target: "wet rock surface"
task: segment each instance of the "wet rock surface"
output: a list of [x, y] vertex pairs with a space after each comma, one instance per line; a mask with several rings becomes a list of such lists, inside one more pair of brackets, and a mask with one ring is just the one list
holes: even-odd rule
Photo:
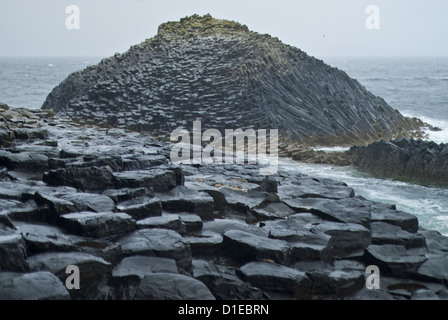
[[[0, 299], [239, 299], [446, 299], [448, 239], [437, 232], [420, 228], [416, 218], [389, 205], [372, 202], [356, 196], [355, 190], [340, 182], [284, 172], [282, 168], [267, 180], [260, 176], [257, 165], [172, 165], [167, 152], [172, 146], [145, 135], [121, 130], [80, 126], [62, 117], [53, 117], [44, 112], [25, 113], [33, 122], [25, 127], [19, 122], [7, 123], [10, 130], [20, 126], [22, 133], [38, 128], [48, 133], [44, 137], [30, 133], [27, 139], [10, 138], [1, 148], [3, 152], [34, 150], [34, 154], [47, 157], [48, 166], [30, 166], [26, 157], [23, 165], [1, 167], [0, 188]], [[366, 267], [370, 265], [377, 265], [381, 272], [381, 290], [365, 289]], [[65, 289], [66, 267], [77, 264], [81, 273], [80, 290]], [[65, 172], [56, 180], [48, 180], [51, 172]], [[39, 147], [46, 141], [58, 141], [44, 148]]]

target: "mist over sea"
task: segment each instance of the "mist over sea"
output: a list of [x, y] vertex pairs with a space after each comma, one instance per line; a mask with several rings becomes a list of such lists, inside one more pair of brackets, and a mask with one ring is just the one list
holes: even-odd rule
[[[438, 132], [429, 132], [429, 139], [438, 143], [448, 143], [448, 58], [332, 58], [323, 58], [324, 62], [345, 71], [350, 76], [356, 79], [370, 91], [383, 98], [392, 106], [407, 116], [414, 116], [443, 130]], [[414, 214], [418, 217], [422, 227], [437, 230], [448, 236], [448, 188], [425, 187], [419, 185], [385, 179], [378, 179], [349, 167], [334, 167], [326, 165], [310, 165], [282, 159], [281, 167], [286, 170], [305, 173], [317, 177], [331, 178], [345, 182], [355, 189], [356, 194], [361, 195], [370, 200], [396, 204], [398, 209]], [[48, 58], [0, 58], [0, 102], [6, 103], [12, 107], [21, 107], [33, 109], [40, 108], [49, 92], [71, 73], [101, 61], [101, 57], [89, 57], [57, 58]]]

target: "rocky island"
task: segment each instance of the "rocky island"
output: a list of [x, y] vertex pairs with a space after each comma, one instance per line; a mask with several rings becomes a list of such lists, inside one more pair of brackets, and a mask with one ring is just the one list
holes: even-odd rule
[[[286, 147], [289, 141], [300, 143], [353, 144], [410, 135], [419, 127], [345, 74], [269, 36], [257, 34], [237, 23], [207, 17], [195, 16], [161, 26], [157, 36], [97, 65], [71, 75], [50, 93], [42, 110], [13, 109], [0, 104], [0, 299], [73, 299], [84, 300], [107, 299], [227, 300], [300, 299], [448, 299], [448, 238], [435, 231], [423, 229], [415, 216], [398, 210], [395, 206], [366, 200], [345, 183], [287, 172], [280, 166], [276, 175], [260, 176], [258, 164], [183, 165], [170, 162], [172, 144], [166, 141], [172, 130], [198, 119], [212, 128], [278, 128]], [[366, 288], [367, 266], [376, 265], [381, 273], [380, 288], [371, 290]], [[80, 271], [80, 289], [71, 289], [66, 286], [68, 266], [77, 266]]]

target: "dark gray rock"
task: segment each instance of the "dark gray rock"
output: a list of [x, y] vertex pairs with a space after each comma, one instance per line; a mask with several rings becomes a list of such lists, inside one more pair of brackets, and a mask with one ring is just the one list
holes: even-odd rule
[[74, 265], [79, 267], [80, 275], [80, 290], [71, 290], [70, 293], [72, 299], [96, 299], [100, 293], [101, 288], [100, 286], [104, 278], [109, 277], [112, 270], [112, 265], [103, 259], [86, 253], [74, 252], [70, 252], [68, 253], [44, 253], [32, 256], [28, 260], [30, 267], [32, 271], [49, 271], [58, 277], [64, 284], [69, 275], [70, 274], [66, 274], [66, 270], [69, 265]]
[[440, 256], [429, 255], [428, 259], [418, 268], [417, 273], [417, 277], [423, 280], [432, 281], [440, 283], [447, 285], [448, 283], [448, 272], [447, 267], [448, 259], [448, 255], [444, 255]]
[[113, 200], [116, 204], [122, 202], [128, 201], [136, 198], [147, 197], [153, 197], [154, 194], [152, 190], [148, 188], [141, 188], [129, 189], [125, 188], [123, 189], [110, 189], [103, 192], [103, 194], [107, 196]]
[[21, 233], [25, 241], [28, 254], [34, 254], [46, 252], [65, 252], [74, 251], [74, 241], [78, 239], [66, 235], [62, 230], [57, 227], [45, 225], [19, 222], [15, 222], [16, 230]]
[[249, 282], [253, 285], [267, 291], [290, 294], [297, 299], [309, 299], [311, 296], [311, 282], [304, 272], [303, 272], [277, 264], [264, 262], [252, 262], [241, 267], [239, 273], [244, 280]]
[[371, 213], [371, 207], [370, 203], [366, 201], [362, 201], [358, 199], [342, 199], [340, 200], [328, 201], [316, 204], [311, 211], [314, 214], [318, 215], [324, 219], [337, 222], [350, 223], [354, 223], [359, 224], [369, 229], [370, 229]]
[[172, 170], [152, 169], [154, 170], [140, 171], [134, 171], [118, 172], [114, 173], [117, 188], [150, 188], [156, 192], [166, 192], [178, 185], [176, 172]]
[[36, 154], [32, 152], [28, 152], [12, 153], [8, 151], [0, 150], [0, 166], [4, 166], [11, 170], [19, 169], [30, 170], [36, 170], [43, 171], [49, 168], [48, 157], [44, 155], [40, 154]]
[[113, 269], [112, 273], [112, 277], [116, 278], [129, 277], [137, 277], [141, 279], [148, 275], [155, 273], [171, 273], [178, 274], [178, 269], [176, 265], [176, 261], [172, 259], [157, 257], [137, 256], [133, 256], [124, 259]]
[[426, 248], [426, 244], [425, 239], [422, 235], [418, 234], [414, 234], [406, 231], [397, 226], [382, 222], [374, 222], [371, 224], [372, 242], [374, 244], [380, 245], [383, 244], [391, 244], [402, 245], [406, 247], [407, 249], [412, 248], [419, 248], [423, 247]]
[[10, 235], [0, 235], [0, 271], [20, 271], [22, 272], [30, 270], [26, 260], [27, 256], [26, 251], [26, 247], [25, 242], [20, 234], [12, 234]]
[[268, 237], [269, 232], [253, 225], [250, 225], [242, 221], [230, 219], [216, 219], [213, 221], [205, 222], [203, 225], [203, 231], [211, 231], [222, 235], [226, 232], [232, 230], [237, 230], [263, 237]]
[[70, 299], [69, 293], [61, 281], [54, 275], [48, 272], [19, 273], [7, 272], [0, 272], [0, 300], [66, 300]]
[[269, 203], [263, 206], [258, 207], [253, 210], [253, 214], [260, 220], [266, 220], [283, 218], [287, 217], [287, 216], [295, 213], [295, 211], [285, 204], [280, 202], [276, 203]]
[[179, 234], [174, 231], [165, 229], [143, 229], [134, 232], [119, 239], [118, 243], [122, 246], [123, 252], [126, 255], [141, 255], [162, 257], [175, 259], [179, 269], [188, 271], [191, 270], [191, 265], [192, 257], [190, 248]]
[[113, 173], [111, 169], [107, 167], [88, 167], [86, 168], [75, 167], [71, 168], [68, 168], [53, 170], [43, 175], [43, 181], [52, 186], [70, 186], [84, 191], [89, 190], [103, 190], [115, 188], [115, 181]]
[[186, 232], [186, 225], [182, 220], [179, 215], [171, 214], [166, 214], [159, 217], [152, 217], [141, 220], [137, 223], [138, 227], [142, 229], [151, 228], [169, 229], [177, 232], [183, 236]]
[[103, 212], [100, 213], [86, 212], [67, 214], [60, 217], [60, 226], [70, 233], [90, 237], [98, 238], [116, 236], [130, 232], [137, 228], [135, 221], [131, 216], [123, 213]]
[[186, 233], [188, 234], [196, 232], [201, 231], [203, 226], [203, 222], [201, 218], [197, 215], [193, 214], [181, 214], [180, 217], [181, 221], [185, 224], [186, 229]]
[[51, 223], [56, 223], [58, 220], [60, 215], [75, 212], [77, 211], [73, 203], [67, 200], [62, 199], [53, 195], [42, 194], [37, 191], [34, 195], [34, 201], [40, 206], [48, 206], [49, 210], [49, 215], [46, 220]]
[[284, 200], [298, 198], [316, 198], [321, 199], [323, 198], [336, 200], [348, 198], [353, 198], [355, 194], [353, 189], [346, 186], [331, 185], [327, 185], [318, 181], [318, 180], [310, 178], [304, 178], [306, 179], [301, 179], [299, 183], [293, 184], [285, 184], [278, 187], [278, 193], [281, 200]]
[[112, 199], [106, 196], [90, 193], [69, 193], [71, 194], [64, 195], [59, 198], [69, 201], [74, 204], [77, 211], [84, 211], [105, 212], [115, 211], [115, 205]]
[[392, 275], [403, 278], [407, 277], [415, 273], [418, 269], [427, 259], [424, 255], [411, 255], [404, 246], [384, 244], [385, 245], [371, 245], [366, 248], [364, 258], [367, 263], [378, 266], [383, 273], [387, 275]]
[[419, 234], [423, 236], [425, 240], [427, 247], [430, 252], [448, 252], [448, 237], [444, 236], [439, 232], [438, 231], [428, 230], [422, 228], [419, 230]]
[[215, 300], [209, 289], [201, 282], [192, 278], [183, 275], [166, 273], [154, 273], [156, 274], [147, 275], [143, 278], [136, 293], [135, 298], [137, 300]]
[[231, 230], [224, 233], [223, 247], [227, 255], [241, 262], [247, 262], [259, 260], [272, 260], [278, 263], [288, 265], [290, 262], [290, 247], [286, 241], [280, 240], [270, 239], [245, 232], [236, 230]]
[[418, 220], [416, 216], [397, 210], [385, 204], [372, 202], [372, 207], [371, 216], [372, 222], [383, 222], [398, 226], [402, 229], [411, 233], [416, 233], [419, 227]]
[[162, 205], [163, 210], [170, 212], [186, 212], [195, 213], [200, 216], [204, 220], [213, 220], [214, 203], [213, 198], [204, 192], [200, 192], [186, 188], [186, 187], [181, 186], [173, 189], [169, 192], [162, 194], [157, 194], [156, 196], [161, 199]]
[[162, 216], [162, 205], [160, 199], [149, 199], [142, 203], [127, 206], [126, 203], [122, 203], [117, 206], [117, 208], [119, 211], [127, 213], [135, 219], [138, 220], [144, 219], [149, 217]]
[[184, 240], [186, 243], [190, 245], [193, 256], [197, 257], [206, 256], [216, 256], [221, 254], [222, 250], [223, 237], [219, 234], [209, 231], [202, 231], [185, 237]]

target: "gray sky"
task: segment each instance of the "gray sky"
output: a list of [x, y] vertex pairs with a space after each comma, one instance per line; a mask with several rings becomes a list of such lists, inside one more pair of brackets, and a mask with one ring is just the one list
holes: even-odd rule
[[[272, 35], [317, 57], [340, 55], [347, 56], [448, 56], [448, 0], [442, 0], [294, 0], [277, 0], [273, 1], [261, 0], [192, 0], [69, 0], [0, 0], [0, 56], [109, 56], [117, 52], [124, 52], [132, 46], [156, 35], [158, 25], [167, 21], [174, 21], [189, 15], [210, 13], [214, 17], [238, 21], [247, 25], [251, 30]], [[65, 23], [67, 16], [65, 10], [68, 5], [77, 5], [80, 10], [80, 30], [67, 30]], [[380, 10], [380, 30], [368, 30], [364, 24], [368, 16], [365, 12], [367, 5], [376, 5]]]

